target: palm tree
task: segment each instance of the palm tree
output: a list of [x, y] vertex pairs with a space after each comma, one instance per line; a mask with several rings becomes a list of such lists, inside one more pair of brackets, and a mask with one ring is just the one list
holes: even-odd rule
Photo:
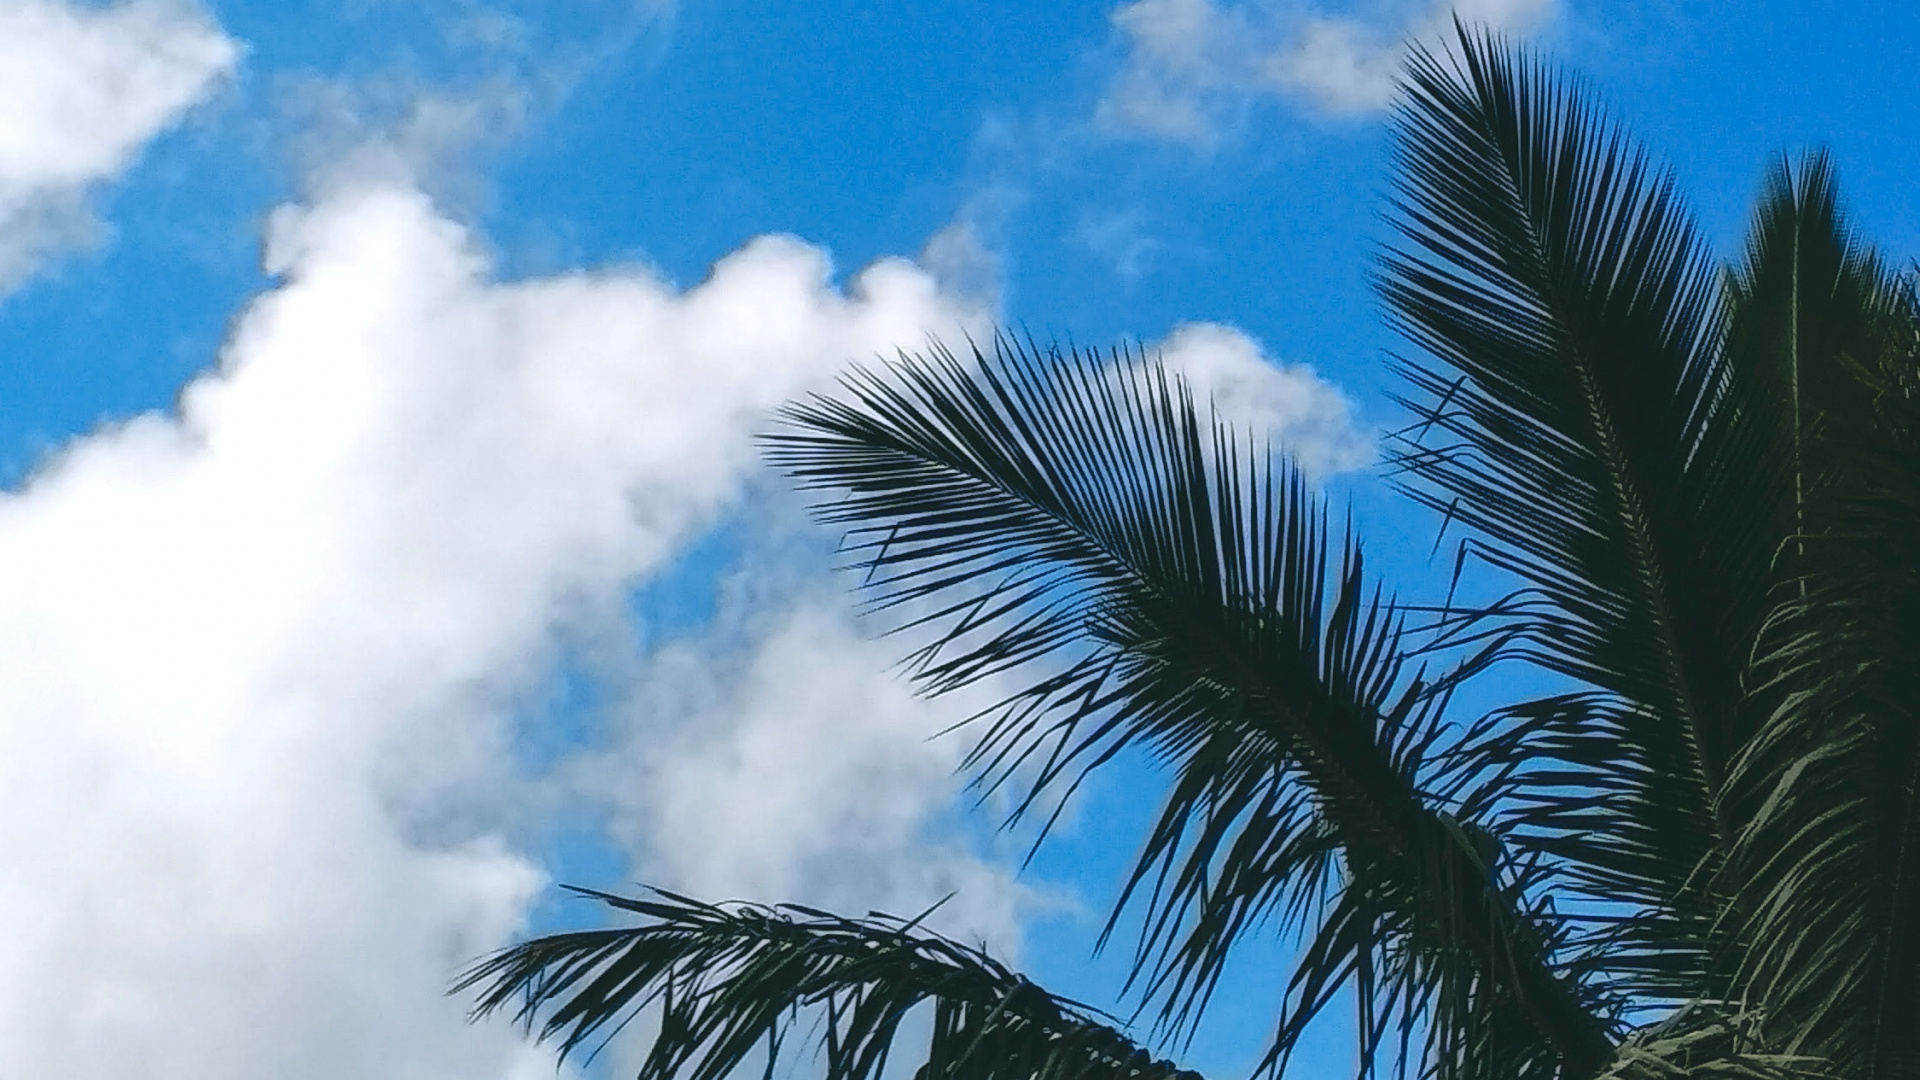
[[[1454, 48], [1411, 58], [1393, 124], [1398, 167], [1378, 288], [1410, 351], [1397, 362], [1412, 420], [1390, 457], [1401, 488], [1468, 534], [1461, 549], [1514, 584], [1492, 601], [1396, 604], [1366, 574], [1357, 540], [1330, 528], [1321, 499], [1287, 462], [1200, 412], [1181, 379], [1125, 351], [1105, 357], [1001, 339], [962, 358], [940, 347], [846, 378], [843, 395], [791, 405], [768, 452], [847, 533], [877, 606], [901, 605], [935, 633], [910, 667], [933, 695], [997, 674], [1022, 688], [978, 722], [972, 766], [986, 785], [1019, 784], [1024, 812], [1136, 747], [1162, 767], [1170, 787], [1118, 904], [1141, 920], [1129, 991], [1162, 1047], [1183, 1045], [1236, 945], [1256, 931], [1300, 942], [1264, 1068], [1281, 1070], [1306, 1025], [1343, 989], [1357, 996], [1362, 1074], [1403, 1065], [1440, 1080], [1827, 1076], [1884, 1080], [1920, 1077], [1920, 306], [1844, 223], [1824, 156], [1771, 170], [1742, 260], [1713, 262], [1664, 173], [1564, 77], [1498, 40], [1461, 30]], [[1113, 1017], [1049, 993], [980, 952], [901, 920], [655, 895], [604, 899], [641, 925], [538, 939], [483, 961], [462, 983], [570, 1050], [652, 1010], [649, 1080], [713, 1080], [817, 1041], [831, 1080], [878, 1080], [896, 1049], [927, 1079], [1174, 1077]], [[903, 1016], [930, 1010], [931, 1039], [901, 1039]], [[1466, 708], [1518, 685], [1534, 693], [1490, 711]]]

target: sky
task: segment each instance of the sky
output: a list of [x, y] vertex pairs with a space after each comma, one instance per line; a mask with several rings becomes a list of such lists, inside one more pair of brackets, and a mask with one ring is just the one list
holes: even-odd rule
[[[1378, 470], [1380, 441], [1397, 423], [1387, 333], [1367, 282], [1390, 177], [1384, 115], [1405, 41], [1435, 41], [1455, 12], [1428, 0], [1059, 0], [1046, 4], [727, 0], [0, 0], [0, 705], [0, 1076], [515, 1080], [556, 1075], [552, 1056], [503, 1023], [471, 1024], [445, 987], [467, 962], [533, 932], [596, 922], [559, 882], [913, 914], [950, 895], [934, 925], [1012, 959], [1044, 983], [1110, 1009], [1122, 958], [1088, 951], [1156, 800], [1153, 774], [1129, 761], [1096, 778], [1037, 857], [964, 787], [964, 736], [933, 736], [993, 697], [991, 684], [938, 702], [918, 699], [894, 667], [905, 645], [859, 617], [826, 535], [753, 449], [779, 403], [830, 386], [846, 365], [1006, 326], [1091, 347], [1130, 343], [1158, 352], [1239, 423], [1270, 431], [1354, 518], [1383, 577], [1417, 597], [1444, 577], [1433, 521], [1398, 501]], [[1674, 170], [1709, 238], [1731, 254], [1770, 155], [1831, 146], [1856, 222], [1899, 261], [1920, 253], [1920, 130], [1911, 119], [1920, 18], [1844, 4], [1469, 0], [1456, 13], [1521, 37], [1573, 71]], [[1286, 962], [1285, 942], [1256, 944], [1184, 1060], [1216, 1077], [1239, 1075], [1257, 1057]], [[1335, 1019], [1300, 1060], [1305, 1075], [1345, 1075], [1351, 1059]], [[616, 1073], [632, 1047], [614, 1046], [595, 1068]]]

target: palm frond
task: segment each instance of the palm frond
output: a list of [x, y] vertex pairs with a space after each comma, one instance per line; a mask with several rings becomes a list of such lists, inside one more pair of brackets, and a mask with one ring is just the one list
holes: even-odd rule
[[1730, 274], [1728, 363], [1747, 391], [1742, 408], [1773, 411], [1772, 421], [1784, 435], [1775, 446], [1780, 479], [1773, 494], [1783, 533], [1808, 533], [1808, 502], [1845, 476], [1849, 446], [1857, 444], [1860, 423], [1870, 423], [1874, 394], [1861, 374], [1885, 353], [1893, 328], [1891, 282], [1872, 251], [1855, 237], [1840, 210], [1831, 160], [1824, 152], [1809, 155], [1797, 171], [1781, 158], [1770, 170], [1752, 222], [1745, 258]]
[[1721, 355], [1719, 281], [1668, 176], [1573, 86], [1525, 54], [1463, 28], [1452, 52], [1414, 54], [1394, 122], [1398, 168], [1393, 220], [1400, 240], [1383, 255], [1380, 286], [1394, 324], [1428, 359], [1400, 361], [1416, 420], [1396, 458], [1409, 492], [1474, 531], [1473, 550], [1532, 589], [1512, 654], [1576, 684], [1574, 692], [1518, 708], [1543, 719], [1539, 738], [1511, 746], [1530, 773], [1515, 834], [1560, 861], [1560, 888], [1658, 917], [1594, 917], [1581, 935], [1590, 959], [1623, 989], [1684, 1001], [1712, 965], [1715, 902], [1702, 892], [1703, 869], [1722, 855], [1728, 830], [1716, 811], [1729, 760], [1744, 740], [1739, 679], [1764, 611], [1770, 558], [1783, 537], [1768, 504], [1745, 494], [1769, 482], [1766, 426], [1745, 421]]
[[[1605, 1012], [1554, 964], [1555, 935], [1525, 903], [1514, 865], [1490, 831], [1459, 819], [1423, 783], [1439, 767], [1437, 711], [1453, 676], [1427, 681], [1408, 664], [1401, 618], [1364, 579], [1359, 549], [1348, 540], [1334, 558], [1323, 509], [1288, 464], [1240, 450], [1241, 435], [1200, 420], [1183, 382], [1137, 357], [1039, 351], [1002, 339], [964, 364], [944, 348], [846, 379], [847, 399], [819, 398], [787, 409], [788, 428], [768, 438], [769, 458], [806, 488], [844, 493], [818, 508], [823, 521], [850, 526], [847, 543], [880, 607], [901, 607], [934, 636], [910, 661], [923, 686], [937, 692], [1017, 668], [1027, 680], [986, 722], [972, 761], [990, 784], [1026, 780], [1021, 808], [1137, 746], [1175, 773], [1175, 784], [1122, 899], [1146, 900], [1134, 978], [1177, 1031], [1204, 1001], [1234, 940], [1256, 925], [1317, 940], [1292, 985], [1275, 1059], [1343, 983], [1407, 1023], [1434, 990], [1446, 1001], [1425, 1066], [1450, 1074], [1468, 1061], [1589, 1074], [1611, 1053]], [[1368, 1028], [1362, 1055], [1371, 1061], [1380, 1028]]]
[[1770, 179], [1741, 283], [1754, 323], [1771, 320], [1772, 353], [1756, 351], [1794, 411], [1799, 484], [1794, 494], [1795, 535], [1779, 556], [1785, 575], [1780, 603], [1759, 642], [1751, 701], [1764, 723], [1734, 764], [1727, 801], [1744, 823], [1722, 878], [1732, 903], [1727, 919], [1752, 946], [1738, 958], [1736, 992], [1767, 1006], [1777, 1034], [1832, 1059], [1845, 1075], [1887, 1080], [1920, 1076], [1920, 828], [1920, 580], [1912, 555], [1920, 546], [1920, 374], [1916, 366], [1914, 307], [1839, 214], [1829, 166], [1816, 155], [1796, 175], [1782, 165]]
[[454, 988], [481, 991], [475, 1015], [506, 1011], [567, 1054], [638, 1019], [654, 1024], [652, 1042], [637, 1075], [643, 1080], [724, 1080], [743, 1067], [761, 1063], [768, 1078], [792, 1055], [813, 1046], [824, 1059], [826, 1080], [879, 1080], [913, 1028], [908, 1017], [924, 1012], [931, 1026], [913, 1074], [917, 1080], [1199, 1080], [1198, 1075], [1154, 1058], [1095, 1011], [1041, 989], [980, 951], [882, 914], [854, 920], [801, 906], [711, 905], [663, 891], [633, 899], [575, 889], [647, 921], [638, 927], [553, 935], [510, 948], [478, 964]]

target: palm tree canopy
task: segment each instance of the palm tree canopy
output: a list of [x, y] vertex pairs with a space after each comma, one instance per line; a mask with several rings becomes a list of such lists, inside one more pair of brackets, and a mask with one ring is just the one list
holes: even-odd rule
[[[1920, 1078], [1920, 351], [1913, 295], [1847, 226], [1823, 155], [1771, 171], [1742, 262], [1724, 269], [1708, 253], [1666, 173], [1565, 78], [1521, 51], [1463, 29], [1449, 52], [1412, 54], [1395, 117], [1394, 239], [1378, 262], [1379, 292], [1411, 350], [1396, 360], [1414, 423], [1396, 436], [1391, 462], [1401, 488], [1468, 532], [1468, 549], [1515, 584], [1486, 604], [1399, 605], [1367, 576], [1361, 549], [1287, 460], [1210, 416], [1181, 379], [1144, 355], [1075, 352], [1003, 337], [959, 355], [940, 346], [846, 378], [842, 393], [789, 406], [768, 458], [821, 500], [819, 518], [842, 529], [875, 608], [896, 608], [932, 633], [909, 667], [929, 694], [1004, 675], [1019, 689], [979, 718], [970, 765], [988, 787], [1013, 786], [1017, 816], [1059, 807], [1086, 775], [1128, 752], [1148, 754], [1170, 785], [1116, 908], [1139, 917], [1128, 992], [1170, 1046], [1190, 1038], [1235, 944], [1254, 931], [1301, 943], [1265, 1067], [1282, 1070], [1306, 1026], [1338, 992], [1357, 996], [1362, 1073], [1400, 1062], [1438, 1080], [1677, 1076]], [[916, 1065], [923, 1077], [1178, 1077], [1108, 1016], [1047, 993], [986, 956], [904, 921], [695, 901], [601, 898], [643, 925], [534, 940], [483, 962], [463, 983], [569, 1050], [643, 1015], [654, 1034], [643, 1077], [709, 1080], [787, 1052], [798, 1013], [808, 1009], [832, 1080], [878, 1080], [912, 1010], [934, 1018]], [[1555, 690], [1477, 715], [1459, 706], [1519, 664]]]

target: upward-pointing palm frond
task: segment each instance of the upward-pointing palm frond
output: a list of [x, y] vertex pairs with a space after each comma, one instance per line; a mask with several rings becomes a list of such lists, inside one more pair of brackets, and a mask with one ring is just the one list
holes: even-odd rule
[[1787, 1042], [1831, 1057], [1845, 1075], [1880, 1080], [1920, 1076], [1920, 789], [1920, 439], [1920, 392], [1911, 304], [1840, 215], [1826, 158], [1814, 155], [1798, 173], [1776, 167], [1760, 206], [1747, 261], [1737, 277], [1735, 326], [1762, 344], [1735, 355], [1767, 382], [1792, 423], [1796, 486], [1783, 513], [1793, 514], [1794, 537], [1780, 552], [1779, 606], [1760, 641], [1749, 707], [1763, 717], [1762, 727], [1734, 763], [1727, 800], [1744, 824], [1723, 879], [1732, 903], [1727, 919], [1752, 946], [1738, 957], [1735, 993], [1769, 1007], [1773, 1030]]
[[1559, 860], [1564, 885], [1638, 912], [1622, 921], [1596, 917], [1581, 938], [1616, 984], [1683, 1001], [1711, 965], [1708, 937], [1717, 908], [1702, 891], [1702, 870], [1722, 855], [1728, 831], [1716, 808], [1729, 760], [1744, 739], [1739, 678], [1764, 611], [1769, 561], [1783, 534], [1754, 490], [1771, 491], [1770, 428], [1747, 421], [1721, 359], [1718, 279], [1667, 176], [1562, 79], [1522, 55], [1463, 30], [1457, 53], [1414, 55], [1395, 122], [1399, 170], [1393, 219], [1401, 239], [1385, 256], [1380, 284], [1394, 322], [1431, 360], [1403, 360], [1418, 421], [1398, 459], [1415, 496], [1471, 528], [1483, 556], [1531, 585], [1536, 598], [1518, 654], [1584, 688], [1517, 711], [1561, 720], [1513, 749], [1530, 771], [1526, 809], [1514, 816], [1531, 845]]
[[850, 525], [849, 546], [883, 606], [910, 605], [937, 636], [915, 659], [917, 675], [936, 691], [1018, 668], [1025, 682], [989, 722], [974, 757], [993, 783], [1025, 771], [1036, 795], [1141, 745], [1174, 772], [1174, 787], [1125, 893], [1148, 901], [1136, 975], [1176, 1028], [1205, 997], [1237, 935], [1265, 920], [1311, 937], [1275, 1047], [1281, 1057], [1337, 988], [1353, 981], [1382, 1019], [1362, 1033], [1368, 1061], [1392, 1018], [1429, 1023], [1428, 1068], [1590, 1073], [1611, 1053], [1605, 1018], [1554, 965], [1554, 937], [1525, 902], [1523, 884], [1492, 833], [1452, 814], [1421, 773], [1440, 734], [1432, 720], [1446, 683], [1428, 685], [1406, 668], [1398, 620], [1364, 584], [1358, 550], [1349, 544], [1330, 568], [1324, 513], [1288, 465], [1241, 452], [1232, 431], [1201, 422], [1182, 382], [1137, 358], [1038, 352], [1001, 340], [966, 364], [940, 348], [882, 374], [855, 373], [846, 400], [822, 398], [788, 409], [789, 429], [770, 438], [769, 458], [808, 488], [845, 492], [819, 509], [825, 521]]
[[[1730, 272], [1728, 366], [1743, 388], [1742, 409], [1766, 413], [1763, 422], [1779, 432], [1768, 465], [1777, 474], [1772, 493], [1777, 534], [1805, 534], [1815, 526], [1808, 519], [1809, 503], [1845, 476], [1861, 433], [1871, 427], [1874, 392], [1863, 377], [1890, 348], [1896, 326], [1893, 285], [1870, 248], [1854, 237], [1839, 209], [1830, 159], [1822, 153], [1810, 155], [1796, 174], [1783, 159], [1771, 168], [1754, 218], [1744, 260]], [[1773, 598], [1763, 593], [1748, 603], [1764, 607]]]

